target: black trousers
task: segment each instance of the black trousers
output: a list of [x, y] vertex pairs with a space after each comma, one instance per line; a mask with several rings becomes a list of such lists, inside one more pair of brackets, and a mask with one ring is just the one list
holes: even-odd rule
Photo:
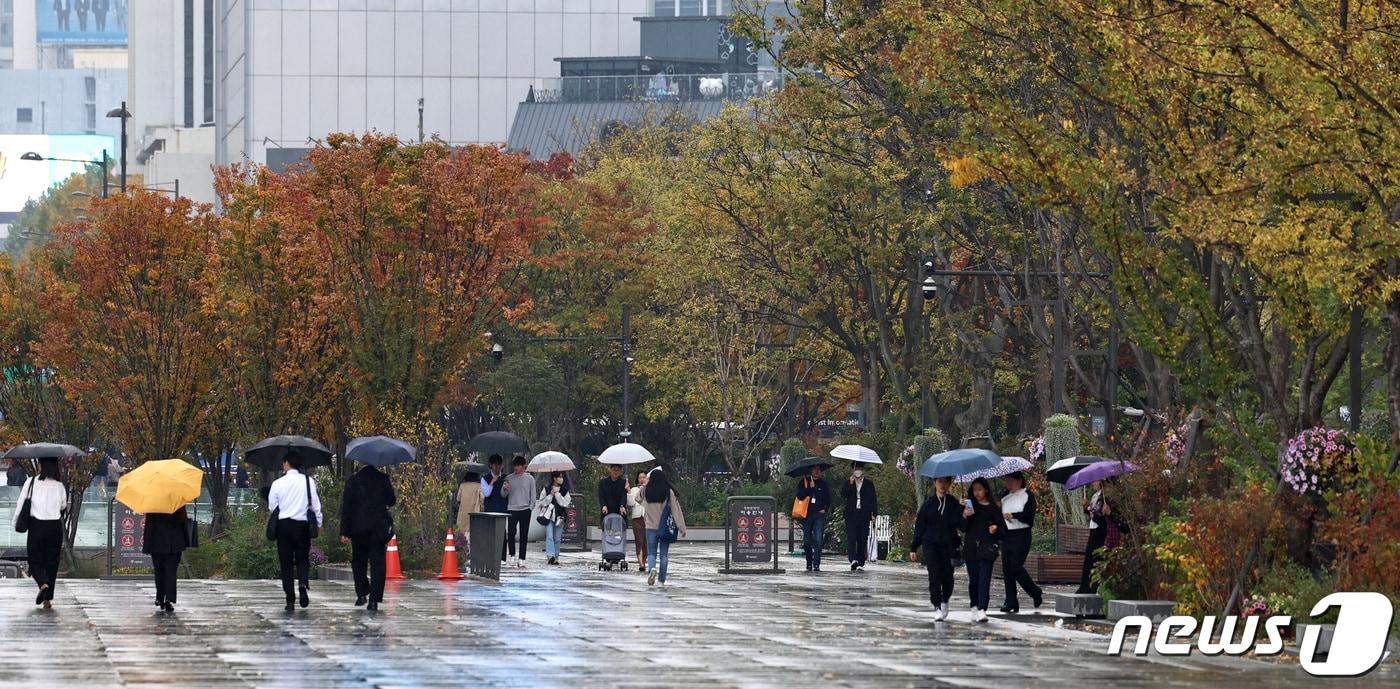
[[935, 606], [948, 603], [954, 590], [954, 574], [951, 559], [951, 552], [949, 544], [926, 544], [922, 547], [921, 558], [928, 571], [930, 601]]
[[151, 554], [156, 590], [156, 601], [167, 602], [172, 604], [176, 603], [177, 591], [178, 567], [182, 556], [182, 552]]
[[386, 577], [386, 566], [385, 555], [388, 541], [372, 537], [351, 537], [351, 562], [355, 588], [357, 597], [366, 597], [373, 602], [382, 602]]
[[1091, 529], [1089, 537], [1086, 545], [1084, 561], [1081, 576], [1081, 583], [1076, 593], [1096, 593], [1098, 588], [1097, 583], [1092, 581], [1092, 571], [1098, 559], [1098, 550], [1103, 547], [1106, 540], [1107, 530], [1106, 526], [1101, 526]]
[[517, 556], [522, 560], [526, 558], [527, 546], [532, 510], [526, 509], [524, 510], [512, 510], [508, 512], [509, 516], [506, 543], [512, 556]]
[[302, 520], [279, 519], [277, 529], [277, 544], [281, 578], [284, 592], [290, 598], [296, 594], [293, 575], [295, 567], [295, 582], [303, 586], [309, 586], [309, 557], [310, 541], [308, 523]]
[[864, 566], [867, 560], [871, 523], [867, 515], [853, 515], [853, 518], [846, 521], [847, 551], [849, 561]]
[[46, 600], [53, 600], [64, 537], [62, 520], [31, 520], [26, 541], [30, 575], [39, 587], [48, 586]]
[[1041, 591], [1025, 567], [1031, 546], [1031, 528], [1009, 529], [1004, 533], [1002, 544], [1002, 563], [1007, 605], [1018, 607], [1017, 585], [1034, 599], [1041, 597]]

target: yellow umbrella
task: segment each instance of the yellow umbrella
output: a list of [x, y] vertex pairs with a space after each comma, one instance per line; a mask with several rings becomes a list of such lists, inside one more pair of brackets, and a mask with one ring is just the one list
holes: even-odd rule
[[116, 499], [136, 512], [144, 514], [166, 514], [173, 513], [200, 495], [203, 475], [201, 469], [181, 459], [167, 459], [147, 462], [119, 478]]

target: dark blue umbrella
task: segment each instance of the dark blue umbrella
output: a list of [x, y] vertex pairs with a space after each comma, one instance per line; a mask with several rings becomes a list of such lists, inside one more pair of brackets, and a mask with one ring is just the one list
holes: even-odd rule
[[925, 460], [919, 470], [919, 475], [931, 478], [954, 477], [996, 467], [1001, 461], [1001, 456], [992, 451], [978, 448], [962, 448], [934, 455]]
[[1073, 490], [1090, 484], [1094, 482], [1136, 471], [1140, 468], [1132, 463], [1124, 461], [1104, 461], [1089, 465], [1072, 475], [1065, 484], [1065, 490]]
[[384, 436], [358, 437], [347, 444], [346, 457], [353, 461], [377, 467], [382, 467], [412, 462], [416, 461], [416, 449], [407, 442]]

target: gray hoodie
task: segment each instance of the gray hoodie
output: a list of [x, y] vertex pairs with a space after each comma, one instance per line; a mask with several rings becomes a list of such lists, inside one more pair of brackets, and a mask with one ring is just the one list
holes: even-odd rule
[[537, 493], [534, 475], [527, 472], [522, 475], [509, 474], [503, 479], [503, 483], [509, 486], [507, 497], [507, 507], [508, 511], [532, 510]]

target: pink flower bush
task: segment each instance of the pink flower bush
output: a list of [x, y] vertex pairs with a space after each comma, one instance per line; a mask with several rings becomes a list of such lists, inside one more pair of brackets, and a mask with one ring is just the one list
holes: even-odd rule
[[915, 468], [912, 461], [912, 457], [914, 450], [914, 446], [910, 445], [900, 454], [896, 462], [896, 468], [907, 477], [914, 478]]
[[1305, 430], [1289, 441], [1281, 463], [1282, 480], [1299, 495], [1319, 496], [1330, 488], [1336, 487], [1350, 465], [1355, 461], [1358, 451], [1346, 432], [1322, 427], [1314, 427]]
[[1027, 442], [1029, 459], [1033, 463], [1039, 463], [1044, 457], [1045, 452], [1044, 447], [1044, 440], [1043, 436], [1039, 436]]

